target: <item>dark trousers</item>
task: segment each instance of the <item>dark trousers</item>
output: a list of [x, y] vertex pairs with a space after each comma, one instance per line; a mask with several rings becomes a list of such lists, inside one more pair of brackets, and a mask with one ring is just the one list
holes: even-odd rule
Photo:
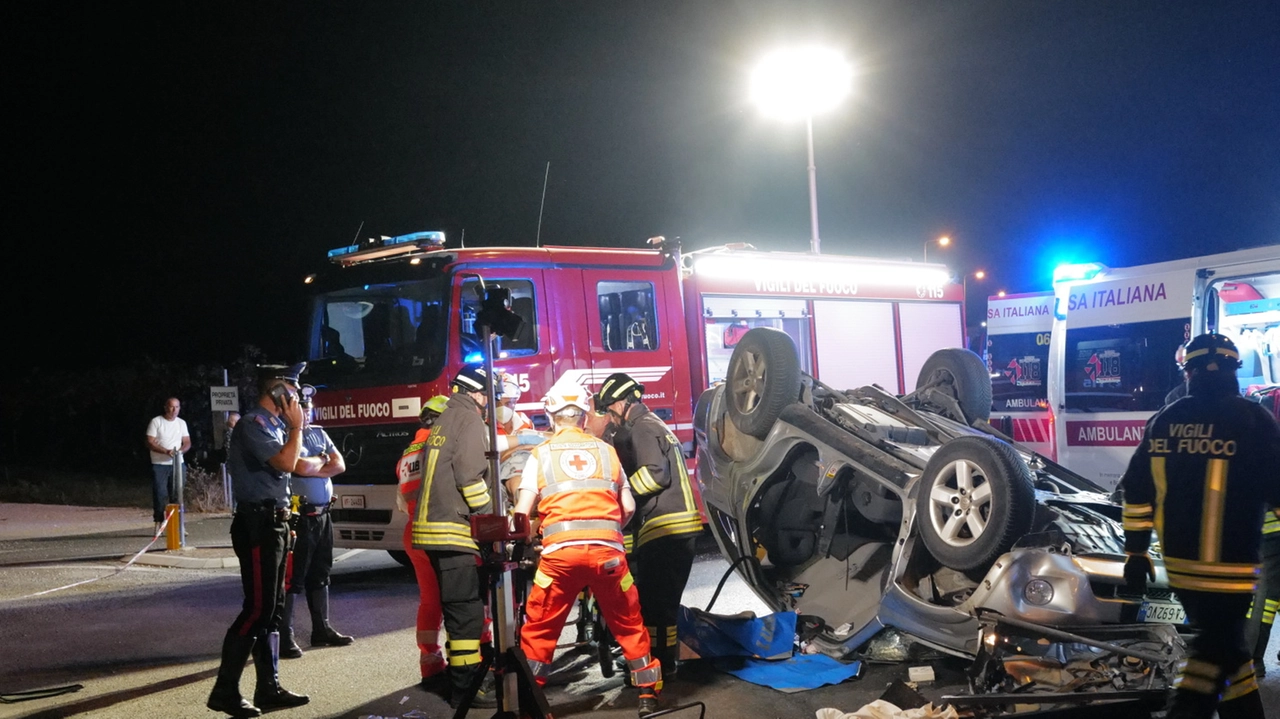
[[[484, 630], [485, 600], [481, 593], [481, 585], [477, 556], [468, 552], [427, 550], [426, 553], [434, 570], [438, 584], [445, 629], [449, 638], [449, 645], [462, 641], [480, 641]], [[451, 666], [467, 661], [450, 653], [447, 659]]]
[[240, 636], [259, 636], [278, 631], [284, 607], [284, 592], [285, 572], [290, 540], [290, 529], [287, 521], [276, 512], [241, 505], [234, 514], [230, 531], [234, 551], [239, 562], [244, 596], [244, 605], [229, 629]]
[[291, 568], [287, 581], [287, 591], [295, 595], [329, 586], [333, 562], [333, 529], [329, 511], [313, 516], [297, 515], [292, 522], [296, 537], [292, 552]]
[[695, 554], [696, 535], [685, 534], [658, 538], [647, 542], [634, 550], [631, 560], [633, 576], [638, 590], [642, 614], [646, 626], [676, 626], [681, 599], [690, 574]]
[[1255, 660], [1255, 668], [1262, 668], [1274, 622], [1276, 610], [1280, 605], [1280, 533], [1263, 534], [1262, 547], [1262, 573], [1249, 615], [1246, 630], [1246, 639], [1253, 648], [1253, 656]]
[[153, 522], [163, 522], [165, 507], [171, 503], [177, 503], [175, 489], [172, 485], [174, 465], [170, 462], [162, 464], [152, 464], [153, 476], [152, 496], [153, 502]]
[[[1257, 700], [1257, 690], [1251, 666], [1251, 649], [1245, 642], [1245, 618], [1252, 600], [1252, 594], [1229, 594], [1176, 589], [1176, 594], [1186, 610], [1189, 622], [1197, 633], [1190, 643], [1186, 664], [1177, 680], [1175, 696], [1167, 714], [1170, 719], [1209, 719], [1219, 707], [1219, 695], [1228, 700], [1243, 687], [1253, 695], [1243, 702], [1237, 698], [1236, 705]], [[1237, 685], [1237, 692], [1232, 692], [1228, 685], [1233, 682]]]

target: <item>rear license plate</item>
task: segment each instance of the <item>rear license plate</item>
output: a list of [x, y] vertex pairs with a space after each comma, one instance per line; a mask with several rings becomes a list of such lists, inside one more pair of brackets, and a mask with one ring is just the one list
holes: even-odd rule
[[341, 507], [345, 509], [361, 509], [365, 508], [365, 497], [362, 495], [340, 495]]
[[1184, 608], [1180, 604], [1152, 601], [1143, 601], [1138, 616], [1139, 622], [1177, 624], [1186, 624], [1186, 616]]

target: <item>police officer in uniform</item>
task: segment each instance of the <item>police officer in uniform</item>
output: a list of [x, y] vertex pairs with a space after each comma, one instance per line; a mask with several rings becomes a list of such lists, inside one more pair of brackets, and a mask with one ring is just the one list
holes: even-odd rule
[[1197, 633], [1178, 679], [1167, 719], [1210, 719], [1216, 709], [1221, 719], [1261, 718], [1264, 712], [1252, 664], [1252, 647], [1245, 646], [1244, 623], [1259, 576], [1261, 532], [1265, 507], [1280, 504], [1280, 432], [1275, 419], [1259, 405], [1240, 397], [1236, 374], [1241, 359], [1231, 339], [1215, 333], [1196, 336], [1186, 347], [1184, 365], [1189, 393], [1152, 417], [1121, 481], [1124, 495], [1123, 521], [1127, 559], [1124, 572], [1129, 588], [1143, 591], [1154, 570], [1148, 551], [1153, 528], [1158, 536], [1170, 582]]
[[[241, 417], [228, 459], [236, 506], [230, 530], [234, 550], [238, 559], [244, 593], [244, 605], [225, 635], [217, 678], [207, 702], [208, 708], [237, 717], [257, 717], [264, 711], [308, 704], [309, 697], [284, 690], [278, 682], [279, 629], [284, 607], [284, 579], [290, 540], [289, 481], [302, 456], [303, 410], [298, 400], [299, 376], [306, 366], [301, 364], [266, 372], [259, 382], [259, 402]], [[242, 698], [239, 689], [240, 678], [250, 653], [254, 658], [257, 680], [253, 704]], [[308, 471], [319, 471], [320, 459], [309, 459]]]
[[[329, 622], [329, 594], [330, 576], [333, 563], [333, 529], [330, 512], [333, 495], [332, 478], [346, 471], [345, 459], [322, 426], [311, 423], [311, 401], [315, 388], [305, 384], [299, 394], [304, 416], [303, 455], [294, 471], [291, 484], [294, 515], [291, 522], [295, 538], [286, 585], [286, 595], [281, 631], [281, 657], [298, 659], [303, 653], [293, 638], [292, 621], [294, 602], [304, 591], [311, 618], [311, 646], [346, 646], [352, 644], [354, 639], [335, 630]], [[318, 458], [323, 462], [318, 470], [312, 470], [312, 458]]]
[[623, 650], [632, 684], [640, 688], [638, 713], [642, 718], [658, 710], [657, 692], [661, 682], [661, 665], [653, 658], [623, 545], [623, 528], [636, 508], [614, 448], [583, 431], [582, 420], [590, 411], [590, 395], [583, 387], [561, 378], [544, 398], [544, 407], [553, 426], [553, 437], [533, 450], [522, 473], [515, 513], [530, 515], [536, 506], [541, 522], [542, 549], [538, 568], [526, 604], [527, 619], [521, 630], [521, 645], [538, 685], [543, 685], [567, 616], [583, 589], [590, 588], [605, 622]]
[[696, 538], [702, 530], [702, 523], [679, 442], [663, 422], [641, 400], [645, 388], [625, 373], [614, 373], [607, 378], [594, 398], [596, 412], [606, 412], [615, 431], [605, 439], [616, 449], [632, 492], [636, 498], [637, 510], [630, 527], [635, 533], [632, 564], [642, 612], [650, 637], [653, 654], [661, 661], [663, 677], [669, 679], [675, 676], [678, 645], [677, 623], [681, 598], [693, 565]]
[[[482, 368], [469, 365], [458, 371], [451, 384], [452, 394], [427, 439], [422, 483], [412, 521], [413, 548], [425, 550], [437, 580], [446, 633], [446, 656], [450, 687], [446, 688], [450, 704], [456, 708], [480, 671], [484, 669], [481, 647], [485, 618], [485, 602], [481, 588], [478, 546], [470, 534], [469, 514], [492, 512], [488, 480], [488, 433], [483, 417], [491, 380]], [[471, 705], [496, 707], [496, 696], [488, 676]]]

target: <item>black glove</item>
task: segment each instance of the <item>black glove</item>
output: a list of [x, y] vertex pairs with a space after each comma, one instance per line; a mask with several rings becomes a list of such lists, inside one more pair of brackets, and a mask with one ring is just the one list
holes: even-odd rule
[[1156, 577], [1153, 563], [1148, 554], [1129, 554], [1126, 560], [1123, 572], [1126, 584], [1126, 589], [1129, 593], [1137, 595], [1145, 594], [1148, 579], [1154, 581]]

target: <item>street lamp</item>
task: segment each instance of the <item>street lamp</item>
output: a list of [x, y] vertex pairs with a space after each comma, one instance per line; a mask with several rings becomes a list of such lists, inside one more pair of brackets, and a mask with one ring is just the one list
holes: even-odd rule
[[837, 50], [813, 47], [775, 51], [763, 58], [752, 74], [750, 91], [752, 100], [764, 114], [786, 120], [804, 118], [806, 123], [808, 150], [808, 171], [811, 229], [811, 253], [820, 254], [812, 120], [813, 115], [834, 108], [849, 94], [852, 84], [852, 67]]
[[940, 247], [947, 247], [951, 242], [950, 237], [945, 235], [940, 237], [926, 241], [923, 246], [924, 252], [924, 261], [927, 262], [927, 254], [928, 246], [935, 243]]

